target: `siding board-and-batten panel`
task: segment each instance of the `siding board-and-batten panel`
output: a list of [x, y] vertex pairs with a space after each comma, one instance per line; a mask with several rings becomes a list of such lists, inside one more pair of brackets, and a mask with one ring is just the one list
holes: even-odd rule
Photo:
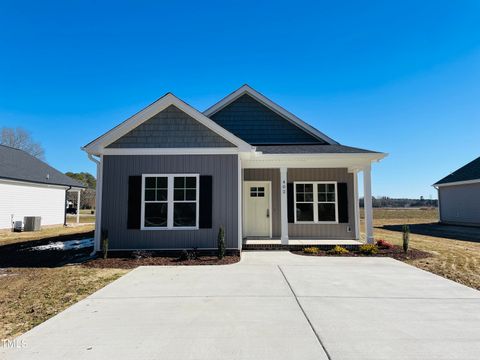
[[[225, 227], [225, 239], [227, 248], [238, 248], [238, 155], [146, 155], [132, 156], [103, 156], [103, 175], [102, 228], [108, 229], [109, 237], [109, 247], [113, 250], [148, 249], [165, 249], [216, 248], [218, 230], [221, 225]], [[149, 230], [127, 229], [128, 205], [128, 182], [129, 176], [146, 174], [174, 174], [177, 173], [188, 173], [204, 175], [212, 175], [213, 188], [212, 197], [212, 229], [184, 230]]]
[[452, 185], [439, 187], [440, 219], [441, 222], [455, 224], [480, 226], [480, 183], [473, 183], [475, 184]]

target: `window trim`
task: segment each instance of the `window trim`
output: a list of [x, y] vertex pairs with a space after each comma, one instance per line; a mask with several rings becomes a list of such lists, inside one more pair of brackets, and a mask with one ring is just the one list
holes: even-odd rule
[[[141, 219], [140, 230], [199, 230], [199, 206], [200, 184], [200, 174], [188, 174], [142, 174], [141, 211]], [[167, 177], [167, 227], [145, 227], [145, 179], [148, 177]], [[173, 226], [174, 215], [174, 206], [175, 202], [181, 203], [184, 202], [196, 202], [196, 226], [178, 227]], [[174, 177], [196, 177], [196, 201], [174, 201]]]
[[[337, 181], [296, 181], [293, 183], [294, 199], [294, 224], [339, 224], [338, 207], [338, 190]], [[335, 188], [335, 221], [319, 221], [318, 218], [318, 203], [319, 205], [318, 196], [318, 184], [334, 184]], [[313, 221], [297, 221], [297, 196], [296, 185], [299, 184], [313, 184]], [[319, 202], [322, 203], [334, 203], [332, 202]]]

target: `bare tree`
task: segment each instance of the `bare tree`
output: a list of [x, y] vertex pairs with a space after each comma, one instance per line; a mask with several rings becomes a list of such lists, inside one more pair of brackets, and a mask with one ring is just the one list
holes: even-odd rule
[[24, 129], [19, 127], [15, 129], [14, 128], [2, 127], [0, 133], [0, 144], [12, 147], [23, 150], [32, 155], [42, 160], [46, 159], [45, 158], [45, 152], [43, 148], [40, 143], [36, 142], [31, 136], [30, 132]]

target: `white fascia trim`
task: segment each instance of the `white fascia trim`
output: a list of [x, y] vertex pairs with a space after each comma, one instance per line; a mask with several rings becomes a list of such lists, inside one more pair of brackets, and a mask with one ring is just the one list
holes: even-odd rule
[[431, 185], [436, 188], [449, 186], [462, 185], [466, 185], [471, 184], [480, 183], [480, 179], [475, 179], [471, 180], [461, 181], [447, 183], [437, 184]]
[[168, 106], [173, 105], [205, 126], [233, 144], [237, 146], [241, 150], [246, 151], [250, 151], [254, 148], [249, 144], [234, 135], [210, 119], [194, 108], [178, 98], [170, 92], [153, 103], [98, 138], [81, 149], [91, 154], [100, 154], [101, 150], [160, 112], [167, 108]]
[[218, 148], [105, 148], [101, 150], [101, 155], [192, 155], [225, 154], [239, 154], [239, 149], [235, 147], [227, 148], [220, 147]]
[[295, 168], [310, 167], [347, 167], [351, 171], [360, 170], [374, 162], [377, 162], [387, 156], [387, 154], [381, 153], [376, 153], [330, 154], [262, 154], [257, 152], [252, 154], [241, 153], [243, 168], [266, 168], [270, 167], [274, 168], [285, 167]]
[[0, 183], [10, 184], [14, 185], [18, 185], [34, 187], [47, 188], [54, 188], [66, 190], [83, 190], [83, 188], [71, 187], [67, 185], [63, 185], [51, 184], [32, 182], [16, 180], [10, 179], [0, 178]]
[[313, 135], [325, 141], [330, 144], [337, 144], [339, 143], [313, 127], [271, 100], [266, 97], [246, 84], [241, 87], [224, 98], [203, 112], [208, 118], [244, 94], [248, 94], [278, 114], [299, 127], [302, 128]]

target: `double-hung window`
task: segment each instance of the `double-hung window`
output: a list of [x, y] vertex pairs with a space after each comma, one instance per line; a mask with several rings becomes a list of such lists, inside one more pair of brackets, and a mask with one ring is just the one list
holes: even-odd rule
[[338, 223], [337, 182], [294, 182], [295, 218], [295, 223]]
[[142, 177], [142, 207], [141, 230], [180, 229], [198, 229], [199, 179], [199, 174], [144, 174]]

